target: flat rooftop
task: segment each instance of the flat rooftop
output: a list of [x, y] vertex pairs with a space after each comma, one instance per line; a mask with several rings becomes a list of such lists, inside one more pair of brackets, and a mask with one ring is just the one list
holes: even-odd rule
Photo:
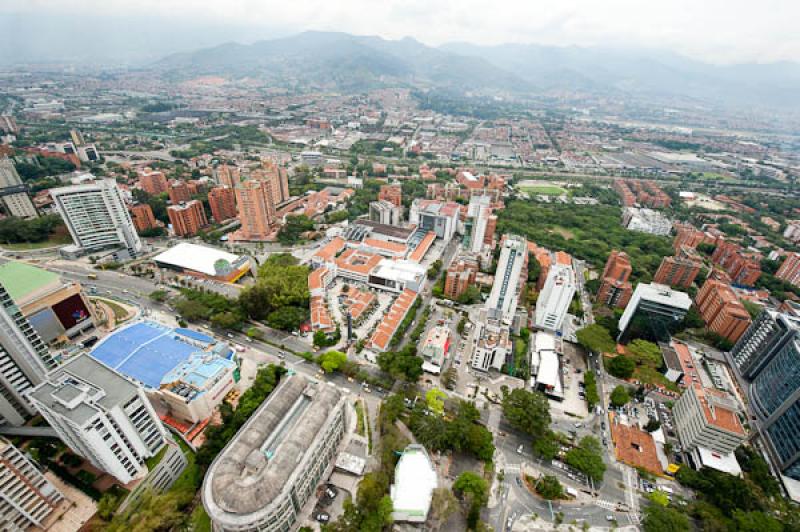
[[372, 233], [379, 234], [402, 240], [408, 240], [416, 230], [416, 226], [406, 227], [402, 227], [384, 224], [367, 220], [359, 220], [353, 225], [358, 225], [365, 226], [371, 229]]
[[178, 244], [154, 257], [153, 261], [164, 264], [198, 272], [209, 276], [222, 275], [234, 265], [241, 262], [243, 257], [218, 249], [184, 242]]
[[45, 293], [51, 286], [55, 287], [60, 285], [60, 279], [58, 275], [49, 271], [22, 262], [14, 261], [10, 261], [0, 265], [0, 282], [6, 289], [13, 300], [18, 304], [39, 292]]

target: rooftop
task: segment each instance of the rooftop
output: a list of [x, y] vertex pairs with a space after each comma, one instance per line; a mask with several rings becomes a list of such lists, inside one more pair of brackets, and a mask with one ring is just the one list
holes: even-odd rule
[[437, 476], [430, 459], [423, 446], [417, 444], [413, 444], [406, 447], [397, 464], [395, 472], [395, 482], [391, 488], [391, 495], [394, 513], [394, 519], [400, 521], [424, 521], [430, 508], [433, 490], [437, 487]]
[[26, 299], [48, 291], [53, 287], [60, 286], [60, 279], [58, 275], [41, 268], [17, 261], [10, 261], [0, 265], [0, 282], [6, 289], [13, 300], [18, 304], [22, 304]]
[[206, 275], [213, 276], [228, 273], [224, 270], [231, 268], [235, 264], [244, 258], [215, 248], [185, 242], [178, 244], [154, 257], [154, 261], [160, 263], [195, 271]]

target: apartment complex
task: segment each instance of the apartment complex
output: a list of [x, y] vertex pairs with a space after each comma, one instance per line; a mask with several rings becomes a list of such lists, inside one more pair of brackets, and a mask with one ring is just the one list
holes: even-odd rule
[[379, 201], [386, 201], [394, 205], [394, 206], [402, 208], [402, 188], [400, 184], [389, 184], [385, 185], [381, 185], [378, 198]]
[[176, 180], [169, 184], [168, 190], [169, 200], [173, 205], [177, 205], [181, 203], [190, 201], [191, 199], [192, 193], [187, 183], [182, 180]]
[[97, 468], [110, 474], [124, 484], [142, 476], [146, 471], [145, 461], [158, 453], [165, 444], [165, 433], [160, 421], [145, 395], [142, 389], [90, 356], [85, 354], [74, 357], [50, 373], [45, 380], [29, 393], [29, 398], [38, 411], [56, 431], [59, 437], [72, 451], [86, 459]]
[[55, 511], [65, 500], [63, 495], [22, 452], [4, 437], [0, 437], [0, 529], [8, 531], [48, 530], [56, 515]]
[[347, 430], [347, 397], [337, 388], [296, 374], [283, 376], [280, 383], [215, 459], [207, 471], [201, 490], [202, 502], [216, 532], [266, 532], [292, 530], [299, 515], [316, 496], [316, 487], [332, 471], [339, 446]]
[[62, 248], [61, 253], [70, 258], [111, 249], [119, 249], [114, 258], [122, 259], [138, 255], [143, 248], [116, 182], [110, 179], [101, 179], [90, 183], [53, 189], [50, 192], [57, 210], [63, 219], [73, 240], [73, 245]]
[[208, 225], [208, 221], [206, 217], [203, 205], [199, 200], [193, 200], [179, 205], [172, 205], [167, 208], [167, 212], [172, 228], [174, 235], [182, 237], [196, 235], [202, 228]]
[[29, 390], [43, 381], [48, 371], [56, 367], [57, 363], [36, 331], [14, 302], [6, 288], [0, 283], [0, 425], [22, 425], [35, 411], [25, 395]]
[[158, 223], [155, 218], [151, 207], [147, 204], [137, 204], [130, 207], [130, 213], [135, 228], [138, 233], [154, 229], [158, 227]]
[[239, 184], [235, 190], [238, 212], [238, 217], [242, 227], [232, 235], [233, 240], [252, 241], [267, 240], [275, 231], [277, 221], [272, 187], [264, 181], [254, 180], [249, 180]]
[[214, 219], [217, 223], [237, 217], [236, 195], [233, 188], [226, 186], [215, 187], [210, 190], [208, 196], [208, 200], [211, 212]]
[[747, 329], [752, 321], [749, 313], [728, 284], [715, 279], [708, 279], [698, 292], [695, 298], [695, 304], [702, 317], [709, 329], [735, 343]]
[[138, 182], [141, 189], [150, 195], [156, 195], [168, 192], [169, 186], [167, 179], [163, 172], [150, 169], [152, 168], [146, 168], [140, 172]]
[[800, 254], [793, 252], [789, 252], [783, 262], [776, 272], [775, 276], [796, 286], [800, 286]]
[[667, 286], [655, 283], [639, 283], [636, 287], [630, 301], [626, 307], [619, 321], [619, 340], [623, 342], [635, 331], [637, 336], [649, 337], [658, 340], [669, 340], [670, 332], [680, 324], [692, 304], [691, 298], [686, 293], [674, 290]]
[[479, 265], [477, 260], [473, 257], [465, 255], [459, 255], [451, 264], [447, 270], [445, 276], [444, 295], [451, 299], [457, 299], [466, 291], [467, 287], [475, 284], [476, 276], [479, 271]]
[[270, 196], [275, 206], [289, 200], [288, 177], [286, 169], [278, 166], [275, 162], [268, 159], [262, 159], [260, 168], [252, 171], [250, 175], [251, 179], [262, 181], [268, 186]]
[[712, 259], [713, 263], [723, 269], [729, 276], [733, 284], [745, 286], [753, 286], [761, 274], [760, 257], [757, 253], [747, 252], [738, 244], [719, 238], [716, 247], [712, 255]]
[[668, 257], [664, 257], [654, 277], [654, 282], [680, 288], [689, 288], [696, 278], [700, 271], [702, 264], [702, 260], [691, 247], [684, 246], [678, 250], [675, 256]]
[[239, 168], [235, 166], [230, 166], [226, 164], [222, 164], [215, 169], [214, 173], [218, 183], [231, 189], [235, 189], [238, 184], [241, 180], [241, 176]]
[[630, 300], [633, 290], [632, 286], [629, 280], [632, 270], [630, 259], [625, 252], [614, 250], [610, 254], [601, 277], [601, 282], [597, 297], [598, 301], [609, 306], [620, 308], [624, 308]]
[[492, 246], [494, 242], [497, 218], [493, 213], [492, 202], [492, 197], [485, 195], [476, 195], [471, 197], [467, 210], [467, 222], [470, 227], [465, 231], [470, 237], [470, 241], [469, 248], [472, 253], [479, 253], [483, 250], [484, 246]]
[[39, 215], [29, 196], [27, 186], [23, 184], [21, 179], [17, 172], [13, 162], [8, 158], [4, 157], [0, 159], [0, 202], [8, 215], [24, 218], [34, 218]]

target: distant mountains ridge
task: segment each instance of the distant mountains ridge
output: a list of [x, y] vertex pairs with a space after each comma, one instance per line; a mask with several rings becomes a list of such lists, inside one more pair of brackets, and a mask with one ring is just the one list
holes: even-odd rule
[[316, 86], [342, 90], [365, 90], [377, 87], [402, 85], [460, 91], [490, 90], [521, 94], [554, 91], [584, 92], [614, 96], [635, 95], [646, 97], [695, 99], [699, 102], [723, 103], [800, 109], [800, 64], [785, 62], [768, 64], [712, 65], [664, 51], [547, 46], [531, 44], [512, 44], [485, 46], [463, 43], [451, 43], [432, 48], [411, 38], [388, 40], [372, 36], [357, 36], [344, 33], [310, 31], [288, 37], [259, 41], [249, 45], [230, 43], [186, 53], [171, 54], [150, 66], [170, 79], [186, 79], [203, 75], [218, 75], [233, 78], [257, 78], [296, 88]]

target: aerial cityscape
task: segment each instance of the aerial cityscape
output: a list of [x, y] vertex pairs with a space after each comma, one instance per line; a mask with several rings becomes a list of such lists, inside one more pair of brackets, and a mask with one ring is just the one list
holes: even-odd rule
[[800, 37], [795, 28], [800, 9], [784, 0], [749, 10], [746, 2], [603, 3], [501, 0], [497, 5], [344, 1], [340, 12], [320, 3], [247, 2], [11, 1], [0, 8], [0, 530], [18, 532], [493, 531], [800, 532]]

